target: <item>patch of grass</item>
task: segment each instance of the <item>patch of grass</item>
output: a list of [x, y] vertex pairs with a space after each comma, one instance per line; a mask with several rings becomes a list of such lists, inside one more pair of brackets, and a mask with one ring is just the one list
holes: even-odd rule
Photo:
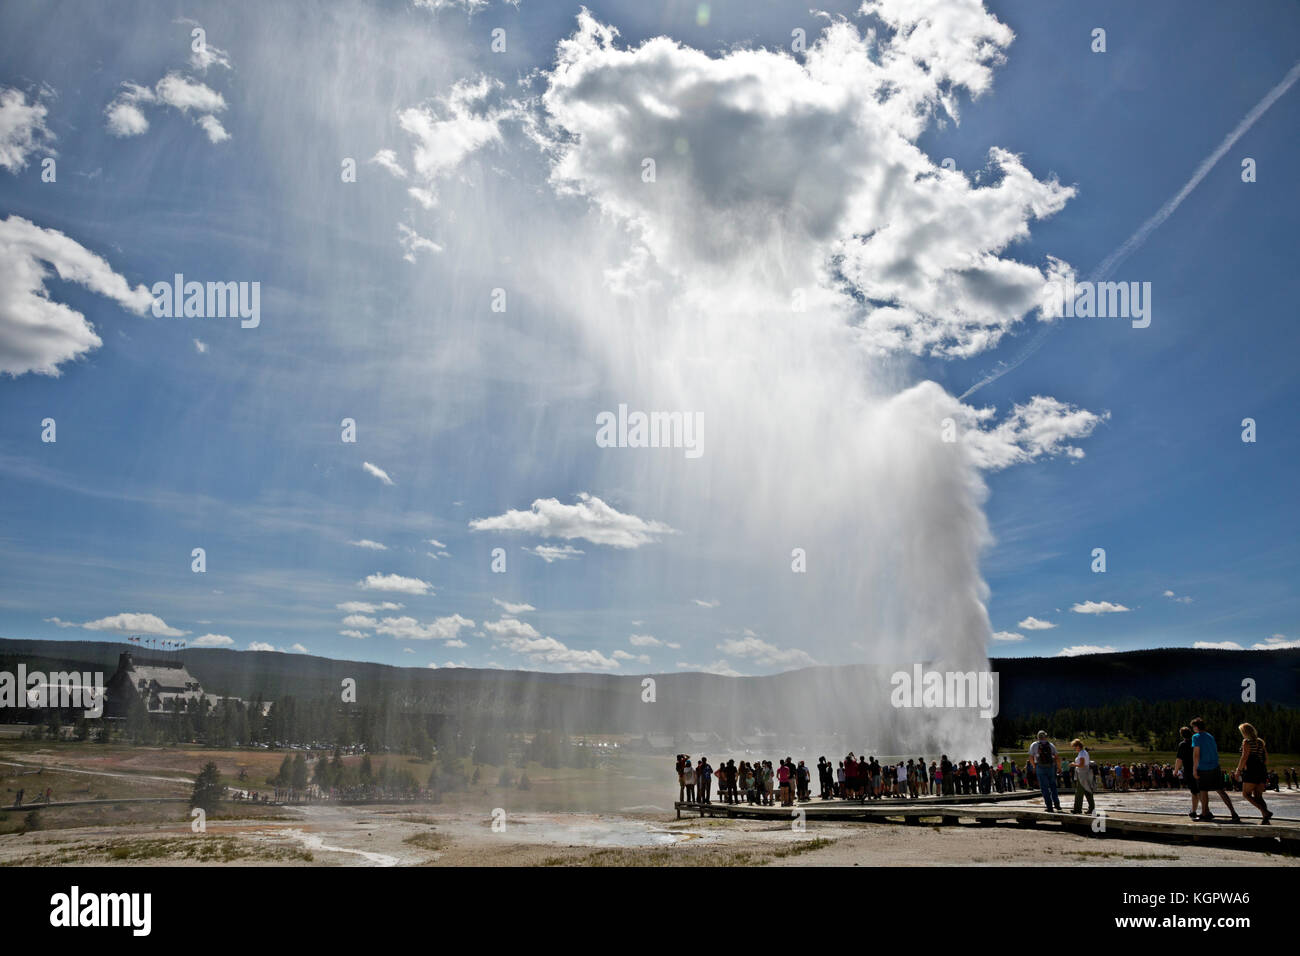
[[403, 842], [425, 850], [434, 851], [439, 851], [446, 848], [451, 842], [447, 836], [434, 832], [423, 832], [406, 837]]
[[811, 840], [804, 840], [776, 850], [771, 853], [773, 858], [782, 858], [795, 856], [832, 845], [834, 841], [827, 838], [818, 837]]
[[50, 854], [33, 854], [3, 864], [14, 866], [44, 866], [67, 865], [97, 860], [116, 862], [132, 861], [226, 863], [238, 861], [262, 861], [279, 862], [296, 860], [313, 861], [311, 852], [291, 847], [267, 847], [242, 844], [235, 838], [208, 835], [199, 837], [164, 839], [117, 839], [91, 844], [74, 844]]

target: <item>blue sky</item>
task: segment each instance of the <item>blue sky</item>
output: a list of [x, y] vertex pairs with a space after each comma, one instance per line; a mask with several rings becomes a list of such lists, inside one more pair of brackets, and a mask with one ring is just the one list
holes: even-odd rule
[[[1243, 13], [1214, 4], [957, 4], [968, 18], [938, 19], [933, 52], [965, 68], [962, 23], [1014, 32], [978, 97], [957, 89], [953, 118], [914, 72], [895, 82], [925, 105], [925, 118], [853, 113], [856, 72], [824, 54], [786, 102], [782, 80], [814, 61], [790, 53], [791, 30], [804, 28], [811, 48], [827, 25], [892, 32], [848, 3], [819, 16], [795, 6], [590, 3], [591, 19], [619, 35], [574, 40], [568, 76], [556, 70], [557, 46], [579, 31], [577, 5], [492, 2], [478, 8], [332, 3], [306, 11], [235, 12], [216, 4], [49, 5], [0, 13], [0, 90], [8, 91], [0, 201], [3, 268], [0, 397], [0, 636], [108, 639], [143, 633], [242, 649], [258, 646], [393, 663], [644, 672], [695, 669], [751, 674], [900, 653], [900, 632], [1000, 655], [1221, 643], [1291, 646], [1300, 638], [1297, 530], [1294, 226], [1300, 203], [1291, 172], [1300, 90], [1285, 92], [1112, 278], [1152, 283], [1152, 324], [1137, 330], [1124, 318], [1043, 319], [996, 298], [995, 343], [978, 349], [961, 329], [951, 350], [885, 342], [862, 312], [882, 298], [909, 312], [908, 344], [949, 329], [950, 311], [889, 257], [914, 247], [923, 272], [946, 241], [979, 258], [962, 221], [1023, 216], [1025, 232], [993, 257], [1042, 271], [1050, 255], [1085, 276], [1184, 185], [1200, 163], [1295, 64], [1300, 11], [1279, 1]], [[173, 277], [261, 283], [261, 321], [153, 318], [86, 282], [61, 280], [38, 248], [52, 231], [65, 235], [133, 289]], [[823, 281], [805, 329], [748, 301], [754, 274], [816, 275], [853, 219], [909, 241], [848, 253], [858, 305]], [[708, 427], [699, 468], [678, 449], [597, 448], [594, 415], [617, 407], [701, 409]], [[945, 194], [947, 236], [908, 220], [930, 194], [872, 192], [874, 148], [883, 155], [954, 164], [968, 184]], [[34, 294], [79, 312], [101, 342], [56, 362], [57, 376], [20, 366], [27, 349], [58, 348], [27, 325]], [[722, 114], [687, 94], [652, 108], [643, 101], [710, 72], [748, 77], [761, 104]], [[952, 464], [911, 434], [898, 394], [961, 419], [965, 459]], [[1060, 206], [1037, 217], [979, 196], [1003, 180], [988, 164], [993, 147], [1020, 157], [1025, 201]], [[957, 406], [954, 399], [1046, 329], [1040, 349]], [[654, 200], [624, 158], [658, 151]], [[107, 111], [126, 101], [148, 122], [128, 136]], [[50, 273], [35, 294], [14, 279], [31, 260]], [[1058, 402], [1032, 421], [1007, 417], [1038, 395]], [[194, 25], [216, 52], [206, 66], [191, 56]], [[931, 266], [973, 298], [962, 267]], [[664, 35], [682, 46], [652, 57], [640, 44]], [[609, 291], [625, 267], [634, 291], [620, 300]], [[791, 548], [807, 548], [806, 576], [791, 573]], [[856, 324], [863, 358], [836, 344]], [[340, 441], [342, 419], [357, 421], [357, 442]], [[1106, 53], [1090, 51], [1094, 27], [1106, 29]], [[191, 572], [194, 547], [206, 549], [207, 572]], [[1243, 158], [1256, 160], [1257, 182], [1241, 182]], [[57, 421], [57, 442], [40, 441], [44, 418]], [[57, 181], [41, 182], [43, 158], [56, 159]], [[1106, 573], [1091, 571], [1093, 548], [1106, 549]], [[1257, 422], [1257, 442], [1240, 440], [1245, 417]], [[932, 527], [954, 494], [962, 507]]]

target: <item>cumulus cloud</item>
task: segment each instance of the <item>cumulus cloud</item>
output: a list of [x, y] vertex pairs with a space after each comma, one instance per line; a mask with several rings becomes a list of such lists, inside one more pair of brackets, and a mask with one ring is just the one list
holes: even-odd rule
[[747, 658], [753, 660], [755, 664], [767, 667], [802, 667], [813, 666], [817, 663], [810, 655], [800, 649], [783, 649], [761, 639], [755, 635], [747, 633], [744, 637], [725, 640], [717, 645], [717, 649], [730, 657]]
[[1281, 634], [1275, 634], [1261, 642], [1252, 645], [1252, 650], [1268, 650], [1291, 649], [1300, 648], [1300, 639], [1289, 639], [1285, 636]]
[[679, 661], [675, 665], [678, 669], [729, 677], [741, 677], [746, 675], [732, 667], [726, 660], [718, 660], [705, 665], [700, 665]]
[[81, 625], [84, 629], [127, 634], [175, 637], [183, 636], [191, 632], [168, 626], [163, 619], [155, 615], [147, 613], [124, 612], [116, 615], [86, 622]]
[[154, 299], [144, 284], [134, 288], [103, 259], [59, 231], [44, 228], [13, 214], [0, 222], [0, 374], [18, 376], [30, 372], [58, 377], [60, 364], [77, 358], [99, 347], [103, 342], [83, 314], [51, 298], [46, 286], [49, 264], [60, 280], [77, 283], [137, 314], [146, 314]]
[[398, 229], [399, 241], [404, 250], [403, 260], [415, 264], [417, 253], [422, 252], [437, 254], [443, 252], [443, 246], [421, 235], [409, 226], [403, 223], [398, 223]]
[[1057, 626], [1055, 623], [1038, 619], [1032, 616], [1030, 616], [1018, 623], [1017, 627], [1026, 630], [1041, 630], [1052, 629]]
[[634, 646], [640, 647], [649, 646], [661, 646], [661, 642], [652, 635], [644, 634], [634, 634], [629, 636], [629, 643]]
[[1029, 402], [1015, 405], [1010, 414], [1000, 422], [988, 426], [996, 411], [992, 408], [975, 409], [965, 405], [960, 406], [964, 426], [960, 433], [978, 467], [989, 470], [999, 470], [1012, 465], [1063, 455], [1073, 459], [1083, 458], [1085, 453], [1078, 446], [1071, 444], [1073, 440], [1089, 436], [1099, 424], [1109, 419], [1109, 413], [1096, 414], [1050, 397], [1034, 396]]
[[225, 635], [213, 634], [205, 634], [189, 642], [191, 646], [198, 647], [226, 647], [233, 646], [235, 642], [231, 637]]
[[248, 646], [248, 650], [253, 651], [276, 651], [275, 647], [269, 643], [261, 641], [251, 641]]
[[1177, 603], [1185, 604], [1189, 604], [1193, 602], [1193, 598], [1189, 596], [1178, 596], [1171, 590], [1165, 590], [1162, 595], [1163, 596]]
[[369, 575], [357, 585], [368, 590], [414, 594], [427, 594], [433, 590], [433, 586], [429, 583], [417, 578], [407, 577], [394, 574], [381, 574], [377, 573]]
[[[863, 344], [873, 351], [968, 356], [992, 347], [1039, 303], [1058, 266], [1021, 264], [1002, 254], [1029, 234], [1029, 222], [1053, 216], [1074, 194], [1073, 188], [1035, 177], [1013, 153], [990, 149], [987, 169], [970, 176], [940, 167], [915, 142], [936, 112], [956, 118], [958, 93], [983, 94], [1013, 35], [975, 0], [911, 5], [884, 0], [863, 5], [885, 28], [863, 34], [848, 21], [833, 22], [800, 61], [783, 51], [744, 49], [713, 57], [660, 36], [633, 48], [619, 48], [617, 31], [583, 11], [575, 34], [562, 42], [542, 101], [546, 116], [536, 134], [554, 158], [552, 180], [557, 186], [587, 195], [633, 229], [649, 261], [673, 274], [712, 269], [758, 275], [774, 264], [755, 250], [784, 249], [789, 272], [822, 274], [836, 293], [838, 306], [853, 317]], [[653, 189], [639, 182], [647, 156], [658, 164]]]
[[570, 648], [553, 637], [533, 637], [522, 635], [503, 637], [499, 643], [504, 648], [526, 658], [533, 664], [539, 666], [558, 666], [565, 670], [613, 670], [619, 667], [618, 661], [595, 650], [582, 650]]
[[522, 613], [536, 611], [535, 607], [527, 603], [515, 603], [499, 599], [493, 598], [493, 602], [504, 610], [508, 615], [516, 615]]
[[996, 642], [1002, 642], [1006, 643], [1019, 642], [1026, 640], [1025, 636], [1017, 632], [997, 631], [992, 634], [992, 640]]
[[37, 98], [28, 103], [26, 95], [20, 90], [13, 88], [0, 88], [0, 163], [8, 172], [16, 174], [27, 166], [29, 155], [39, 150], [49, 151], [49, 145], [55, 137], [46, 125], [47, 108]]
[[386, 617], [374, 628], [377, 634], [385, 634], [400, 640], [451, 640], [457, 638], [461, 630], [475, 626], [475, 622], [458, 614], [451, 614], [425, 624], [412, 617]]
[[382, 551], [388, 551], [387, 545], [368, 539], [361, 539], [354, 541], [348, 541], [349, 544], [356, 547], [369, 550]]
[[[412, 138], [412, 178], [417, 182], [408, 189], [409, 194], [428, 210], [438, 204], [438, 184], [457, 169], [474, 152], [490, 144], [500, 142], [500, 123], [511, 115], [511, 109], [490, 106], [488, 102], [492, 94], [502, 88], [499, 81], [483, 76], [476, 80], [463, 80], [455, 83], [449, 93], [424, 105], [405, 109], [398, 113], [399, 127]], [[382, 150], [371, 160], [403, 179], [407, 175], [392, 150]]]
[[1219, 642], [1207, 641], [1196, 641], [1192, 646], [1196, 649], [1244, 650], [1244, 648], [1239, 643], [1229, 640]]
[[197, 338], [192, 339], [197, 354], [205, 354], [209, 351], [209, 347], [207, 343], [205, 343]]
[[1089, 601], [1075, 604], [1070, 609], [1073, 613], [1098, 615], [1112, 613], [1129, 612], [1129, 608], [1121, 604], [1117, 604], [1106, 601]]
[[559, 546], [549, 545], [538, 545], [531, 548], [524, 548], [523, 550], [542, 559], [548, 564], [557, 561], [574, 559], [586, 552], [568, 545]]
[[585, 540], [595, 544], [630, 549], [655, 541], [659, 536], [675, 533], [673, 529], [660, 522], [622, 513], [595, 496], [582, 492], [576, 504], [566, 505], [553, 498], [534, 500], [530, 511], [510, 510], [499, 516], [471, 520], [469, 526], [474, 531], [508, 531], [529, 533], [544, 537]]
[[358, 630], [350, 629], [345, 629], [338, 632], [340, 635], [355, 639], [359, 639], [363, 640], [367, 638], [367, 634]]
[[1090, 654], [1115, 653], [1117, 649], [1112, 646], [1082, 645], [1077, 645], [1063, 648], [1056, 656], [1069, 657], [1086, 655]]
[[404, 604], [393, 602], [382, 602], [378, 603], [354, 601], [349, 601], [336, 604], [336, 608], [346, 613], [353, 613], [372, 614], [378, 611], [389, 610], [400, 610], [404, 608]]
[[223, 96], [203, 83], [189, 78], [177, 72], [169, 72], [151, 88], [130, 81], [124, 82], [118, 93], [105, 109], [106, 127], [112, 135], [125, 138], [140, 135], [148, 131], [149, 123], [145, 111], [146, 107], [166, 107], [175, 109], [185, 115], [193, 114], [194, 120], [204, 131], [211, 143], [222, 143], [230, 138], [216, 114], [226, 110], [226, 103]]
[[483, 623], [484, 630], [496, 637], [516, 637], [537, 638], [542, 635], [529, 623], [520, 621], [514, 618], [503, 617], [497, 621]]

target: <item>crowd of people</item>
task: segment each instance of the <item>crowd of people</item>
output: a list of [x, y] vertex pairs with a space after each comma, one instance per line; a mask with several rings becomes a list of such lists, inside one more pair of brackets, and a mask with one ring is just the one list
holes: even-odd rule
[[[1232, 823], [1241, 820], [1226, 793], [1234, 790], [1259, 809], [1265, 824], [1272, 815], [1264, 800], [1265, 790], [1280, 790], [1280, 775], [1267, 769], [1267, 749], [1252, 725], [1241, 723], [1242, 745], [1239, 764], [1232, 772], [1221, 767], [1216, 743], [1199, 717], [1180, 730], [1183, 741], [1173, 763], [1095, 763], [1080, 739], [1071, 741], [1072, 756], [1064, 759], [1045, 731], [1039, 732], [1022, 764], [1007, 756], [992, 764], [987, 757], [951, 761], [946, 754], [928, 762], [921, 757], [891, 762], [851, 752], [835, 763], [822, 756], [812, 768], [802, 760], [725, 760], [714, 767], [705, 756], [676, 755], [680, 802], [792, 806], [812, 799], [815, 785], [819, 799], [860, 801], [977, 795], [1027, 790], [1041, 792], [1048, 811], [1061, 812], [1060, 791], [1074, 790], [1074, 813], [1094, 813], [1097, 787], [1111, 792], [1186, 789], [1193, 795], [1192, 820], [1212, 821], [1217, 818], [1208, 810], [1208, 794], [1217, 792], [1230, 810]], [[1288, 789], [1300, 789], [1300, 776], [1293, 767], [1285, 770]]]

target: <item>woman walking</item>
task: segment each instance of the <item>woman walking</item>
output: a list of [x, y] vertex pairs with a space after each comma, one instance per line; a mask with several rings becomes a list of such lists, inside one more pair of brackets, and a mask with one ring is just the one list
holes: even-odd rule
[[1243, 797], [1261, 811], [1263, 824], [1268, 824], [1273, 814], [1268, 808], [1264, 799], [1264, 793], [1268, 785], [1267, 752], [1265, 742], [1259, 738], [1257, 731], [1250, 723], [1241, 723], [1238, 728], [1243, 738], [1241, 754], [1236, 774], [1241, 780]]

